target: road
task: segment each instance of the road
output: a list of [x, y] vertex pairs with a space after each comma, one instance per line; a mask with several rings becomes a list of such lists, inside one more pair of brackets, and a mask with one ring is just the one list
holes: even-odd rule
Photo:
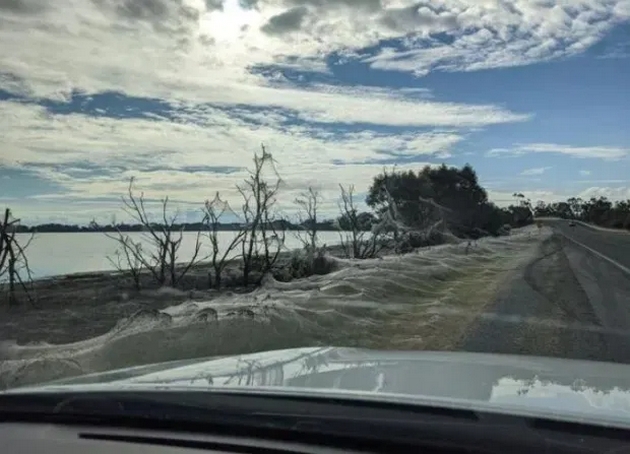
[[617, 263], [618, 267], [622, 267], [630, 274], [630, 232], [624, 231], [606, 230], [589, 227], [586, 224], [578, 223], [572, 228], [567, 220], [557, 220], [555, 221], [545, 221], [557, 231], [569, 239], [577, 242], [584, 247], [592, 250]]
[[630, 364], [630, 233], [599, 230], [580, 224], [572, 228], [566, 220], [548, 220], [544, 223], [553, 229], [553, 235], [541, 245], [538, 257], [522, 269], [515, 270], [512, 276], [504, 282], [496, 298], [468, 332], [460, 347], [465, 350], [603, 360]]

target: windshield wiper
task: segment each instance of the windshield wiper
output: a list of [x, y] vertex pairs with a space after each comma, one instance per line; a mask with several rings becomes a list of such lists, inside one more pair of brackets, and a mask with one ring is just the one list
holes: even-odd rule
[[219, 431], [251, 433], [254, 429], [299, 434], [300, 438], [310, 433], [320, 440], [323, 433], [327, 436], [353, 437], [360, 436], [362, 440], [396, 440], [400, 442], [417, 441], [419, 430], [426, 432], [425, 439], [430, 439], [435, 427], [440, 426], [443, 430], [450, 424], [452, 430], [461, 430], [462, 427], [478, 420], [477, 415], [472, 411], [422, 406], [306, 396], [264, 395], [250, 393], [185, 391], [109, 391], [105, 392], [71, 392], [0, 395], [0, 421], [21, 421], [142, 427], [206, 432]]
[[[413, 404], [405, 405], [396, 403], [354, 400], [350, 401], [342, 397], [321, 397], [309, 395], [278, 395], [258, 394], [250, 392], [194, 391], [112, 391], [74, 392], [70, 391], [14, 394], [0, 394], [0, 416], [19, 413], [21, 414], [71, 416], [131, 417], [197, 421], [212, 421], [214, 415], [221, 415], [223, 420], [232, 415], [239, 418], [310, 417], [341, 419], [351, 417], [355, 419], [374, 418], [359, 411], [365, 406], [384, 413], [390, 419], [396, 416], [409, 418], [410, 414], [471, 420], [477, 420], [477, 415], [473, 411]], [[329, 412], [331, 404], [338, 410], [333, 414]]]
[[[0, 394], [0, 422], [44, 422], [85, 426], [135, 428], [176, 432], [184, 431], [218, 435], [291, 441], [331, 447], [347, 446], [352, 449], [365, 449], [369, 451], [399, 452], [391, 446], [407, 448], [429, 447], [483, 450], [487, 448], [492, 452], [517, 452], [515, 445], [524, 449], [518, 452], [546, 452], [552, 444], [562, 448], [555, 452], [584, 452], [585, 445], [573, 445], [566, 437], [567, 431], [539, 423], [541, 418], [534, 418], [423, 405], [313, 396], [259, 394], [221, 391], [108, 391], [104, 392], [77, 392]], [[609, 428], [582, 425], [580, 431], [585, 435], [608, 439]]]

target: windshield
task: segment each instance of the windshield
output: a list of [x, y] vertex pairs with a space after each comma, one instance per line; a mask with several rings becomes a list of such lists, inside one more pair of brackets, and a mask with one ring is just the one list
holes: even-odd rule
[[[397, 350], [419, 355], [426, 352], [503, 354], [628, 364], [630, 355], [630, 5], [626, 0], [553, 1], [395, 0], [91, 0], [82, 1], [0, 0], [0, 390], [73, 378], [76, 383], [129, 379], [149, 373], [197, 386], [316, 383], [303, 377], [321, 367], [315, 357], [292, 368], [274, 367], [249, 379], [218, 381], [208, 370], [254, 367], [232, 356], [299, 348], [356, 348], [379, 351], [379, 358], [332, 356], [373, 369], [368, 386], [357, 375], [344, 385], [321, 374], [319, 387], [412, 392], [377, 369]], [[552, 361], [542, 374], [529, 362], [520, 376], [497, 367], [495, 396], [524, 383], [535, 384], [544, 396], [551, 389], [582, 391], [600, 371], [591, 365], [560, 366]], [[449, 367], [450, 380], [434, 384], [442, 396], [457, 394], [457, 379], [488, 380], [486, 375]], [[623, 395], [626, 379], [620, 368], [598, 388]], [[99, 378], [76, 378], [140, 366], [151, 366]], [[452, 356], [449, 364], [472, 367], [475, 360]], [[277, 365], [285, 361], [281, 355], [256, 360]], [[431, 370], [413, 363], [406, 375]], [[184, 376], [163, 371], [192, 366]], [[204, 363], [222, 356], [222, 366]]]

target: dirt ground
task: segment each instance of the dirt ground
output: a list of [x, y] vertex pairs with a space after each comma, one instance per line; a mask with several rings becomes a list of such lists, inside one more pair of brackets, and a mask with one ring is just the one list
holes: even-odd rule
[[[140, 291], [134, 289], [133, 281], [125, 274], [110, 272], [65, 275], [34, 281], [30, 292], [32, 301], [23, 293], [17, 292], [18, 304], [10, 305], [6, 289], [0, 288], [0, 340], [15, 340], [22, 345], [35, 342], [47, 342], [53, 344], [69, 343], [101, 335], [112, 329], [121, 318], [127, 317], [142, 309], [161, 309], [187, 301], [206, 301], [218, 295], [219, 291], [210, 288], [208, 275], [213, 270], [209, 264], [202, 264], [192, 268], [178, 284], [176, 288], [158, 288], [149, 274], [143, 276]], [[254, 285], [243, 286], [240, 260], [229, 263], [223, 273], [221, 292], [246, 293], [255, 289]], [[280, 274], [276, 279], [283, 279], [281, 275], [295, 252], [282, 253], [277, 264]], [[342, 251], [333, 249], [328, 253], [338, 257]], [[254, 282], [261, 276], [254, 271], [250, 280]]]
[[[128, 316], [141, 309], [159, 309], [187, 300], [191, 295], [191, 291], [178, 291], [171, 289], [151, 289], [136, 291], [127, 279], [112, 273], [61, 276], [35, 282], [32, 291], [33, 301], [29, 301], [22, 293], [18, 305], [10, 306], [4, 297], [4, 301], [0, 302], [0, 339], [4, 340], [11, 339], [23, 344], [31, 342], [68, 343], [103, 334], [112, 328], [120, 318]], [[210, 298], [213, 291], [194, 291], [201, 298]]]

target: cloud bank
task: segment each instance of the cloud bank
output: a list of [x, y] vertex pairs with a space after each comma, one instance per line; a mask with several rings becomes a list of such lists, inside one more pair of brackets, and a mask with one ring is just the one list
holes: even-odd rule
[[[514, 111], [505, 106], [444, 101], [419, 85], [408, 90], [310, 81], [315, 75], [331, 77], [333, 65], [352, 63], [373, 70], [401, 71], [420, 76], [433, 71], [467, 71], [514, 66], [560, 58], [582, 52], [602, 38], [607, 32], [630, 17], [630, 0], [583, 0], [579, 2], [440, 0], [428, 3], [405, 0], [73, 0], [58, 2], [39, 0], [0, 0], [0, 129], [4, 137], [0, 167], [36, 177], [59, 191], [40, 193], [38, 197], [110, 198], [123, 192], [130, 175], [157, 196], [166, 192], [181, 200], [200, 199], [217, 190], [228, 192], [242, 177], [254, 151], [264, 142], [277, 158], [289, 192], [311, 182], [332, 193], [339, 183], [353, 183], [362, 189], [385, 164], [413, 168], [453, 157], [468, 137], [485, 128], [529, 121], [533, 113]], [[615, 160], [627, 157], [628, 149], [533, 143], [489, 151], [490, 156], [550, 153]], [[104, 93], [138, 104], [145, 115], [110, 115], [105, 105], [102, 112], [85, 111], [83, 104]], [[53, 105], [69, 106], [64, 113], [49, 106]], [[285, 76], [285, 70], [300, 75], [292, 79]], [[166, 105], [161, 112], [153, 104]]]

